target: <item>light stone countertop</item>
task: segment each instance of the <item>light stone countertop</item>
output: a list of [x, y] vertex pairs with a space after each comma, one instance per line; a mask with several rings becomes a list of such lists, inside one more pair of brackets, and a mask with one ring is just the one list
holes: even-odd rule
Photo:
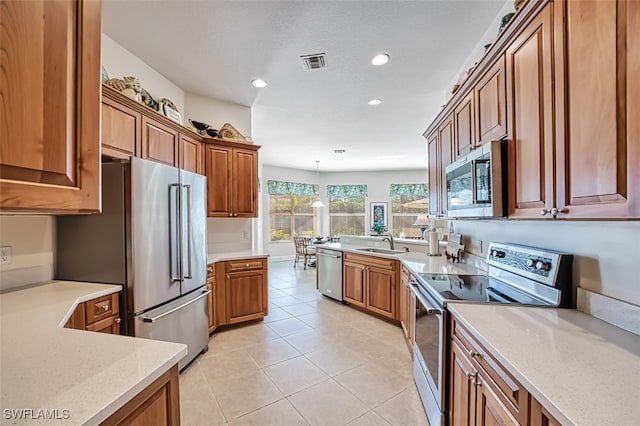
[[637, 425], [640, 418], [640, 336], [626, 331], [577, 310], [453, 303], [447, 306], [460, 320], [513, 376], [563, 425], [597, 426], [608, 425], [625, 426]]
[[2, 423], [13, 424], [14, 420], [6, 419], [6, 409], [41, 409], [58, 410], [58, 417], [67, 409], [69, 418], [65, 420], [45, 419], [15, 420], [15, 424], [99, 424], [173, 366], [187, 354], [186, 345], [94, 332], [62, 328], [78, 304], [91, 299], [120, 291], [122, 286], [79, 282], [54, 281], [50, 283], [0, 294], [0, 407], [2, 411]]
[[221, 261], [235, 260], [240, 259], [244, 259], [259, 258], [268, 257], [269, 254], [261, 251], [247, 250], [242, 251], [212, 253], [208, 253], [207, 259], [207, 263], [210, 264]]
[[454, 274], [463, 275], [486, 275], [487, 272], [478, 268], [475, 264], [463, 263], [453, 263], [447, 260], [445, 256], [429, 256], [424, 252], [413, 252], [394, 254], [374, 253], [358, 250], [365, 246], [359, 245], [348, 245], [340, 243], [327, 243], [318, 245], [317, 247], [337, 250], [345, 252], [350, 252], [358, 254], [398, 259], [414, 273]]

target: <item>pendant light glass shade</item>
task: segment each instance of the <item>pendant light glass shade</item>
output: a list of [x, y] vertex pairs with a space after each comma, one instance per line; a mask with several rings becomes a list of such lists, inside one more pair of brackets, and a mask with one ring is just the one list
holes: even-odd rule
[[324, 203], [322, 201], [318, 200], [317, 200], [312, 203], [312, 207], [325, 207]]

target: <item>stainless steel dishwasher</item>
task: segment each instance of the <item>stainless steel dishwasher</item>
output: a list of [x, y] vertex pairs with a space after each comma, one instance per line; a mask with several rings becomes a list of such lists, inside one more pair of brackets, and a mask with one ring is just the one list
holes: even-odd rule
[[343, 301], [342, 270], [342, 252], [323, 248], [318, 248], [317, 253], [317, 275], [319, 291], [324, 295], [332, 298], [341, 302]]

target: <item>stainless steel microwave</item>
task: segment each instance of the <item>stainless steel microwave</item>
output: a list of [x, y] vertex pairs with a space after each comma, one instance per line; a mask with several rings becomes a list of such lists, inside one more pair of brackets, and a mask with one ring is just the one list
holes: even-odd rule
[[507, 144], [505, 140], [496, 140], [483, 145], [445, 168], [446, 177], [447, 203], [448, 216], [458, 218], [506, 217], [507, 205], [506, 201], [507, 187], [506, 183], [507, 173]]

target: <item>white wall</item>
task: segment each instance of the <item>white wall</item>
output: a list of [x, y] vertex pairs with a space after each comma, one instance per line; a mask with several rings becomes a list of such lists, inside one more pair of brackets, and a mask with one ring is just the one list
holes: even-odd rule
[[180, 88], [162, 75], [161, 73], [149, 66], [123, 47], [107, 36], [106, 34], [102, 33], [101, 52], [103, 66], [105, 67], [110, 78], [121, 78], [125, 76], [134, 76], [138, 78], [141, 84], [141, 87], [148, 91], [154, 99], [168, 98], [174, 103], [183, 115], [183, 122], [187, 123], [184, 115], [185, 107], [185, 92]]
[[12, 246], [12, 262], [7, 265], [0, 265], [0, 290], [16, 287], [38, 282], [47, 281], [53, 279], [53, 272], [55, 241], [55, 220], [53, 216], [0, 216], [0, 246]]
[[[481, 221], [453, 221], [455, 231], [464, 235], [467, 242], [471, 237], [485, 241], [506, 241], [559, 250], [574, 254], [574, 285], [640, 306], [640, 276], [638, 267], [640, 263], [640, 222], [606, 221], [518, 221], [512, 220], [494, 221]], [[486, 257], [486, 242], [482, 254]]]
[[[350, 184], [368, 184], [368, 189], [365, 229], [369, 229], [369, 202], [387, 202], [390, 209], [389, 184], [394, 183], [427, 183], [427, 177], [426, 170], [404, 171], [339, 172], [317, 172], [263, 165], [262, 187], [260, 213], [263, 218], [262, 230], [263, 240], [263, 250], [274, 257], [285, 256], [291, 256], [296, 253], [292, 242], [278, 242], [270, 243], [268, 239], [269, 231], [269, 195], [266, 189], [266, 181], [271, 180], [277, 180], [298, 182], [302, 183], [319, 184], [320, 198], [326, 207], [318, 209], [320, 228], [318, 233], [322, 235], [329, 235], [328, 199], [326, 193], [327, 185]], [[387, 220], [391, 221], [390, 212]]]
[[211, 125], [215, 129], [220, 129], [225, 123], [229, 123], [245, 136], [251, 136], [252, 132], [251, 111], [250, 107], [214, 99], [187, 92], [185, 95], [185, 114], [183, 117], [185, 123], [188, 123], [187, 118], [206, 123]]

